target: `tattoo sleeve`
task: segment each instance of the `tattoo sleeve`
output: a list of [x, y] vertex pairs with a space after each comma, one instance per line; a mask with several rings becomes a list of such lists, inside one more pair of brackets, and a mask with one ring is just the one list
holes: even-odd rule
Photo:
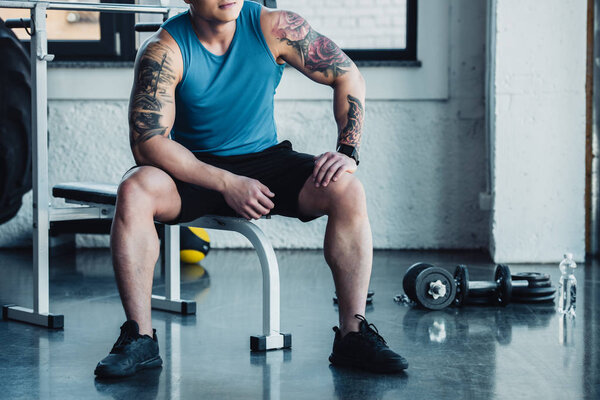
[[347, 71], [352, 64], [351, 60], [347, 56], [333, 41], [313, 30], [311, 26], [299, 15], [288, 11], [284, 11], [280, 13], [279, 19], [272, 30], [275, 37], [295, 49], [300, 57], [304, 66], [310, 71], [323, 73], [327, 78], [330, 72], [334, 78], [343, 74]]
[[169, 90], [177, 79], [170, 60], [173, 51], [166, 46], [159, 43], [151, 43], [146, 48], [138, 63], [129, 109], [130, 141], [132, 147], [140, 143], [144, 142], [157, 135], [163, 135], [167, 132], [168, 128], [161, 120], [166, 105], [174, 102]]
[[348, 94], [347, 99], [349, 104], [349, 108], [347, 116], [347, 123], [343, 130], [339, 133], [338, 143], [350, 145], [358, 149], [360, 142], [364, 117], [364, 109], [359, 99]]

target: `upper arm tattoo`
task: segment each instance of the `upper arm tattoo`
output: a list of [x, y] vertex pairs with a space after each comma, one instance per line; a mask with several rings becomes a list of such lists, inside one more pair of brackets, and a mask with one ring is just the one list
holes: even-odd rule
[[273, 28], [272, 33], [281, 41], [294, 48], [302, 60], [303, 64], [308, 70], [322, 72], [327, 78], [330, 71], [334, 78], [345, 73], [352, 64], [351, 60], [347, 56], [333, 41], [313, 30], [311, 26], [298, 14], [286, 11], [282, 11], [279, 15], [279, 19]]
[[364, 109], [359, 99], [348, 94], [347, 99], [349, 104], [349, 108], [347, 116], [347, 124], [340, 134], [338, 139], [338, 143], [343, 144], [347, 144], [358, 148], [362, 133], [362, 128], [364, 117]]
[[169, 47], [159, 43], [152, 43], [145, 49], [145, 53], [140, 58], [132, 96], [129, 109], [130, 141], [132, 146], [146, 141], [155, 135], [164, 135], [168, 128], [161, 123], [161, 119], [165, 105], [173, 102], [170, 90], [176, 79], [176, 74], [170, 61], [170, 57], [173, 52]]

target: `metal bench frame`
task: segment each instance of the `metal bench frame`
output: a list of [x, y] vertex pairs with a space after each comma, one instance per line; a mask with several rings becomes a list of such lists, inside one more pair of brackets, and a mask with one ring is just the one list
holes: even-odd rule
[[[47, 50], [46, 13], [47, 9], [100, 11], [162, 14], [164, 18], [181, 9], [138, 5], [106, 3], [76, 3], [13, 1], [0, 0], [0, 8], [20, 8], [31, 9], [31, 47], [32, 107], [33, 213], [33, 309], [12, 305], [5, 305], [2, 309], [3, 319], [10, 319], [51, 328], [64, 328], [64, 315], [49, 313], [49, 234], [50, 222], [78, 219], [101, 219], [112, 218], [114, 214], [114, 205], [67, 200], [67, 202], [84, 204], [80, 207], [57, 208], [51, 207], [49, 199], [47, 111], [47, 62], [54, 58]], [[264, 350], [291, 347], [291, 334], [280, 334], [280, 293], [278, 264], [272, 247], [263, 232], [254, 224], [241, 218], [207, 216], [182, 225], [240, 232], [250, 241], [257, 251], [262, 269], [263, 285], [263, 335], [251, 337], [251, 350]], [[165, 296], [152, 295], [152, 308], [187, 314], [195, 312], [195, 302], [183, 301], [180, 296], [179, 225], [166, 225], [164, 239], [165, 257]]]

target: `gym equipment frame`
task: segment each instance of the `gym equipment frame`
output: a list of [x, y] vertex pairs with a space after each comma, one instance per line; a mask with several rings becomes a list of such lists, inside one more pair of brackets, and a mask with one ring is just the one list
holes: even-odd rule
[[[83, 219], [113, 219], [117, 186], [92, 183], [80, 183], [60, 184], [54, 187], [54, 194], [59, 194], [61, 190], [68, 203], [79, 203], [79, 207], [53, 208], [49, 201], [47, 112], [47, 63], [55, 57], [47, 52], [46, 10], [84, 10], [89, 11], [162, 14], [164, 20], [176, 12], [185, 10], [181, 8], [110, 3], [79, 3], [0, 0], [0, 8], [22, 8], [31, 10], [31, 20], [11, 21], [13, 27], [27, 27], [31, 29], [31, 47], [30, 51], [32, 86], [33, 236], [33, 308], [29, 309], [15, 305], [5, 305], [2, 309], [3, 318], [57, 329], [64, 327], [64, 316], [49, 313], [49, 234], [50, 222]], [[253, 223], [241, 218], [206, 216], [182, 225], [238, 232], [248, 238], [256, 250], [261, 264], [263, 283], [263, 335], [250, 337], [251, 350], [258, 351], [291, 347], [291, 335], [280, 333], [280, 288], [278, 264], [272, 246], [262, 231]], [[152, 308], [185, 314], [195, 314], [196, 302], [180, 299], [179, 225], [166, 225], [164, 238], [165, 282], [165, 296], [152, 295]], [[273, 7], [273, 0], [266, 5]]]

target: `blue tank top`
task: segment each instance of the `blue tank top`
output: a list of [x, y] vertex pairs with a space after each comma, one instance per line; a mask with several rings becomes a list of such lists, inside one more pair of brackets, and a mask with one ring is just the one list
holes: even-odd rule
[[219, 56], [208, 51], [197, 38], [188, 11], [168, 19], [162, 26], [174, 39], [180, 48], [183, 60], [183, 76], [175, 91], [176, 103], [176, 116], [170, 137], [195, 153], [205, 153], [223, 156], [258, 152], [277, 144], [277, 135], [273, 112], [275, 91], [281, 79], [284, 66], [277, 64], [264, 38], [260, 24], [261, 5], [246, 0], [236, 22], [236, 30], [232, 41], [226, 53]]

